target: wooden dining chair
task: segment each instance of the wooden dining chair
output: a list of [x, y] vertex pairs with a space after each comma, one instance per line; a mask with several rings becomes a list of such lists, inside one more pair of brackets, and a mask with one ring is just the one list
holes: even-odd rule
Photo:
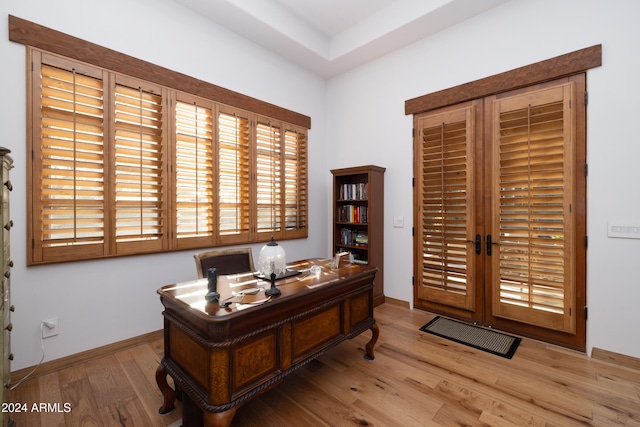
[[198, 278], [204, 278], [210, 268], [216, 268], [219, 275], [224, 275], [255, 271], [251, 248], [233, 248], [229, 249], [212, 250], [194, 254]]

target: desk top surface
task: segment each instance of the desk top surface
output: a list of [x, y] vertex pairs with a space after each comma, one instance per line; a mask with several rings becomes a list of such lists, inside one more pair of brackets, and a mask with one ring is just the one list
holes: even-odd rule
[[[375, 274], [377, 268], [368, 265], [350, 264], [346, 263], [338, 269], [331, 269], [329, 259], [322, 259], [316, 258], [297, 261], [287, 264], [288, 270], [301, 272], [298, 275], [276, 280], [276, 286], [281, 290], [281, 295], [270, 297], [265, 294], [264, 290], [270, 288], [270, 282], [255, 277], [253, 272], [249, 272], [230, 275], [219, 275], [217, 283], [217, 291], [220, 295], [220, 303], [207, 303], [205, 296], [208, 291], [206, 278], [164, 286], [157, 291], [161, 298], [171, 300], [201, 316], [214, 317], [225, 317], [265, 305], [283, 302], [318, 289], [329, 287], [361, 276]], [[320, 273], [312, 274], [310, 270], [314, 265], [320, 267]], [[257, 289], [256, 293], [249, 293]]]

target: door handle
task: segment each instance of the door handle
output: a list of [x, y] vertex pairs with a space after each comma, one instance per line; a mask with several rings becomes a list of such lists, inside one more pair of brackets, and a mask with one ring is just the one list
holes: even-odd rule
[[481, 240], [481, 236], [480, 234], [476, 234], [475, 243], [475, 253], [479, 255], [480, 253], [481, 255], [481, 245], [482, 247]]
[[486, 237], [486, 252], [487, 256], [491, 256], [492, 254], [492, 237], [489, 233]]

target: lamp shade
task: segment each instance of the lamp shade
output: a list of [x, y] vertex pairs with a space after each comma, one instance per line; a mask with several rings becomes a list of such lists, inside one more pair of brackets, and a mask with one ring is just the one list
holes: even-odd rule
[[260, 274], [268, 278], [273, 273], [275, 273], [276, 277], [283, 275], [286, 271], [286, 254], [284, 249], [276, 243], [273, 237], [272, 237], [270, 242], [262, 248], [259, 254], [258, 266]]

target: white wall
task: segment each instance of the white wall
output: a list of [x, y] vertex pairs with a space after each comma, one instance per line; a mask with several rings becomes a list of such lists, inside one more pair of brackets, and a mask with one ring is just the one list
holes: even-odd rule
[[[14, 15], [312, 117], [312, 129], [309, 134], [310, 238], [284, 243], [288, 253], [297, 257], [324, 256], [330, 252], [331, 168], [370, 164], [385, 166], [385, 293], [392, 298], [412, 301], [412, 119], [404, 114], [405, 100], [600, 43], [603, 47], [603, 66], [588, 72], [590, 103], [588, 110], [588, 225], [590, 241], [588, 256], [588, 345], [640, 358], [640, 339], [633, 329], [640, 321], [640, 240], [607, 239], [606, 221], [619, 219], [640, 222], [640, 170], [637, 166], [640, 150], [634, 132], [639, 108], [636, 78], [640, 75], [639, 30], [635, 22], [640, 13], [640, 4], [634, 0], [599, 1], [595, 0], [516, 0], [363, 67], [326, 82], [166, 0], [111, 0], [108, 5], [78, 0], [2, 0], [0, 8], [0, 58], [0, 92], [5, 102], [0, 103], [1, 145], [10, 148], [15, 161], [11, 210], [15, 225], [12, 234], [12, 296], [14, 305], [12, 343], [14, 355], [13, 370], [37, 364], [41, 355], [39, 335], [40, 320], [59, 316], [61, 335], [45, 340], [46, 360], [51, 360], [162, 328], [161, 306], [155, 291], [163, 285], [196, 277], [191, 251], [26, 268], [26, 196], [25, 47], [8, 41], [7, 15]], [[404, 216], [405, 228], [392, 228], [393, 216]], [[222, 68], [216, 61], [217, 54], [235, 58]], [[113, 31], [113, 22], [120, 22], [120, 30]], [[147, 35], [162, 30], [153, 40]], [[255, 257], [261, 245], [253, 246]]]
[[[588, 228], [589, 240], [587, 280], [589, 315], [587, 330], [588, 351], [595, 347], [640, 358], [640, 335], [634, 330], [640, 319], [640, 240], [607, 238], [607, 220], [625, 220], [640, 225], [640, 145], [636, 126], [640, 109], [637, 79], [640, 74], [640, 26], [636, 23], [640, 12], [640, 2], [629, 0], [606, 2], [595, 0], [517, 0], [506, 4], [365, 66], [330, 80], [328, 86], [327, 140], [340, 155], [330, 158], [328, 168], [374, 163], [387, 168], [385, 175], [385, 295], [412, 302], [411, 276], [412, 272], [412, 117], [404, 115], [404, 101], [416, 97], [598, 44], [603, 44], [603, 66], [589, 71], [587, 77], [590, 102], [588, 108]], [[404, 216], [406, 228], [392, 228], [393, 216]]]
[[[326, 82], [294, 65], [199, 17], [170, 0], [112, 0], [107, 3], [78, 0], [3, 0], [0, 5], [0, 55], [2, 59], [0, 90], [4, 102], [0, 103], [0, 145], [11, 149], [15, 164], [11, 177], [14, 189], [11, 202], [11, 215], [15, 224], [11, 234], [11, 255], [15, 265], [12, 271], [12, 300], [17, 309], [13, 315], [12, 350], [15, 356], [13, 370], [35, 365], [40, 359], [40, 321], [53, 317], [59, 317], [60, 335], [44, 340], [47, 361], [163, 328], [162, 308], [155, 290], [164, 285], [195, 278], [196, 273], [191, 251], [26, 268], [26, 110], [25, 46], [8, 41], [8, 14], [13, 15], [282, 107], [310, 116], [312, 120], [312, 129], [309, 134], [309, 190], [310, 196], [309, 217], [309, 238], [282, 243], [288, 253], [297, 258], [327, 255], [328, 237], [325, 228], [328, 221], [325, 206], [329, 196], [325, 186], [327, 153], [322, 146], [325, 138]], [[262, 245], [254, 245], [253, 250], [256, 258]], [[222, 63], [217, 59], [221, 57], [235, 59]]]

